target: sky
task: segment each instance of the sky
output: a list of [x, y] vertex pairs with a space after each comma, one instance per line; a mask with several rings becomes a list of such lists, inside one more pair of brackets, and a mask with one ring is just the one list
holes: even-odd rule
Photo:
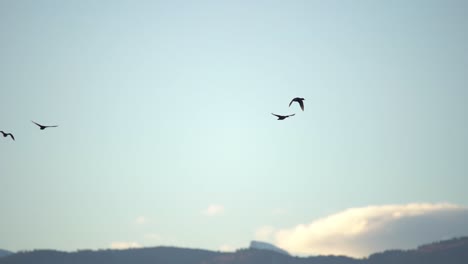
[[[250, 1], [246, 0], [226, 1], [98, 1], [0, 0], [0, 130], [13, 133], [16, 140], [0, 137], [0, 248], [16, 251], [49, 248], [63, 250], [146, 247], [165, 245], [228, 251], [247, 246], [254, 239], [271, 242], [297, 255], [342, 254], [360, 257], [389, 248], [412, 248], [427, 242], [468, 235], [468, 198], [466, 194], [468, 153], [468, 50], [468, 1], [336, 1]], [[305, 111], [289, 103], [293, 97], [305, 97]], [[30, 121], [59, 126], [41, 131]], [[296, 115], [280, 122], [270, 113]]]

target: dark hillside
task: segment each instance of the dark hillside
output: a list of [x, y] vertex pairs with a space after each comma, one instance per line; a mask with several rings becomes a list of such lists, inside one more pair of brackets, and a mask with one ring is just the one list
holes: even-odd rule
[[146, 248], [122, 250], [100, 250], [96, 251], [86, 250], [74, 252], [63, 252], [51, 250], [39, 250], [17, 253], [0, 258], [0, 264], [127, 264], [210, 264], [397, 264], [468, 264], [468, 238], [458, 238], [421, 246], [413, 250], [393, 250], [374, 254], [365, 259], [357, 259], [341, 256], [326, 256], [296, 257], [269, 250], [251, 249], [244, 249], [231, 253], [224, 253], [204, 250], [167, 247]]

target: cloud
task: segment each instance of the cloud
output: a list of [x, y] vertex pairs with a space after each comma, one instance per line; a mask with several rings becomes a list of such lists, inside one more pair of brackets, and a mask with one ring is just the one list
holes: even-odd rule
[[136, 224], [141, 225], [145, 224], [149, 222], [149, 219], [147, 217], [143, 216], [140, 216], [136, 218], [135, 221]]
[[207, 207], [209, 208], [204, 209], [201, 213], [207, 216], [213, 216], [218, 215], [224, 212], [224, 206], [215, 204], [212, 204]]
[[134, 248], [138, 248], [142, 247], [139, 243], [135, 242], [113, 242], [110, 244], [110, 248], [113, 249], [125, 249]]
[[233, 252], [237, 249], [233, 246], [228, 244], [224, 244], [219, 247], [219, 251], [224, 252]]
[[255, 231], [255, 238], [256, 240], [265, 241], [270, 241], [275, 230], [274, 227], [270, 226], [263, 226], [261, 227]]
[[449, 237], [454, 237], [468, 234], [468, 208], [456, 205], [444, 203], [440, 204], [417, 203], [402, 205], [390, 205], [372, 206], [348, 209], [311, 222], [307, 224], [300, 224], [292, 228], [274, 231], [274, 240], [276, 245], [294, 254], [307, 255], [313, 255], [317, 254], [326, 255], [330, 254], [362, 257], [375, 252], [396, 248], [401, 249], [414, 248], [421, 244], [438, 240]]

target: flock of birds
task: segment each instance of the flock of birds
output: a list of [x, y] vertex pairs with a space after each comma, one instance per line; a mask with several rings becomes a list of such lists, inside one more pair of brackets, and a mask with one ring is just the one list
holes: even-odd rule
[[[43, 125], [42, 125], [33, 121], [30, 121], [35, 124], [42, 130], [47, 129], [45, 128], [58, 127], [58, 125], [49, 126]], [[5, 137], [10, 136], [12, 140], [16, 141], [15, 140], [15, 138], [13, 134], [11, 133], [7, 133], [3, 131], [0, 131], [1, 134], [2, 132], [3, 137]]]
[[[296, 97], [297, 98], [293, 98], [289, 104], [289, 108], [293, 102], [297, 102], [300, 106], [303, 112], [304, 110], [304, 98]], [[295, 115], [296, 114], [284, 115], [280, 115], [272, 113], [270, 113], [278, 118], [277, 120], [283, 120], [287, 118]], [[58, 125], [49, 126], [45, 125], [42, 125], [36, 122], [32, 121], [31, 122], [38, 126], [41, 130], [48, 128], [58, 127]], [[3, 131], [0, 131], [1, 134], [2, 132], [3, 137], [7, 137], [10, 136], [12, 140], [14, 140], [15, 142], [15, 138], [13, 134], [11, 133], [7, 133]]]
[[[306, 100], [304, 98], [296, 97], [297, 98], [293, 98], [289, 104], [289, 108], [293, 102], [297, 102], [300, 106], [303, 112], [304, 110], [304, 102], [302, 101]], [[277, 117], [279, 118], [276, 120], [283, 120], [287, 118], [295, 115], [296, 114], [284, 115], [280, 115], [272, 113], [271, 114]]]

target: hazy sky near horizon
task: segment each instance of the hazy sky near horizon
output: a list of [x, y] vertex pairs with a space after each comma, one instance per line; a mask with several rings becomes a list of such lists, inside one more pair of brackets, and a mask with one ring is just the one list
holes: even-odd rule
[[[0, 1], [0, 129], [15, 134], [16, 142], [0, 137], [0, 248], [15, 250], [42, 248], [64, 249], [170, 245], [224, 250], [247, 246], [250, 240], [259, 238], [286, 245], [285, 233], [294, 234], [293, 229], [336, 214], [348, 217], [347, 209], [356, 208], [360, 215], [376, 215], [398, 219], [423, 215], [456, 210], [446, 221], [459, 221], [467, 205], [468, 136], [468, 2], [461, 1], [83, 1]], [[459, 229], [446, 231], [440, 227], [435, 239], [468, 234], [468, 225], [458, 224]], [[417, 233], [403, 231], [393, 238], [395, 243], [417, 242]], [[287, 245], [290, 251], [301, 253], [323, 253], [298, 247], [292, 234]], [[296, 96], [305, 97], [305, 112], [288, 102]], [[40, 131], [30, 120], [59, 127]], [[366, 254], [369, 248], [353, 251], [344, 244], [340, 252]], [[297, 115], [278, 122], [272, 113]], [[329, 241], [345, 234], [323, 236]]]

